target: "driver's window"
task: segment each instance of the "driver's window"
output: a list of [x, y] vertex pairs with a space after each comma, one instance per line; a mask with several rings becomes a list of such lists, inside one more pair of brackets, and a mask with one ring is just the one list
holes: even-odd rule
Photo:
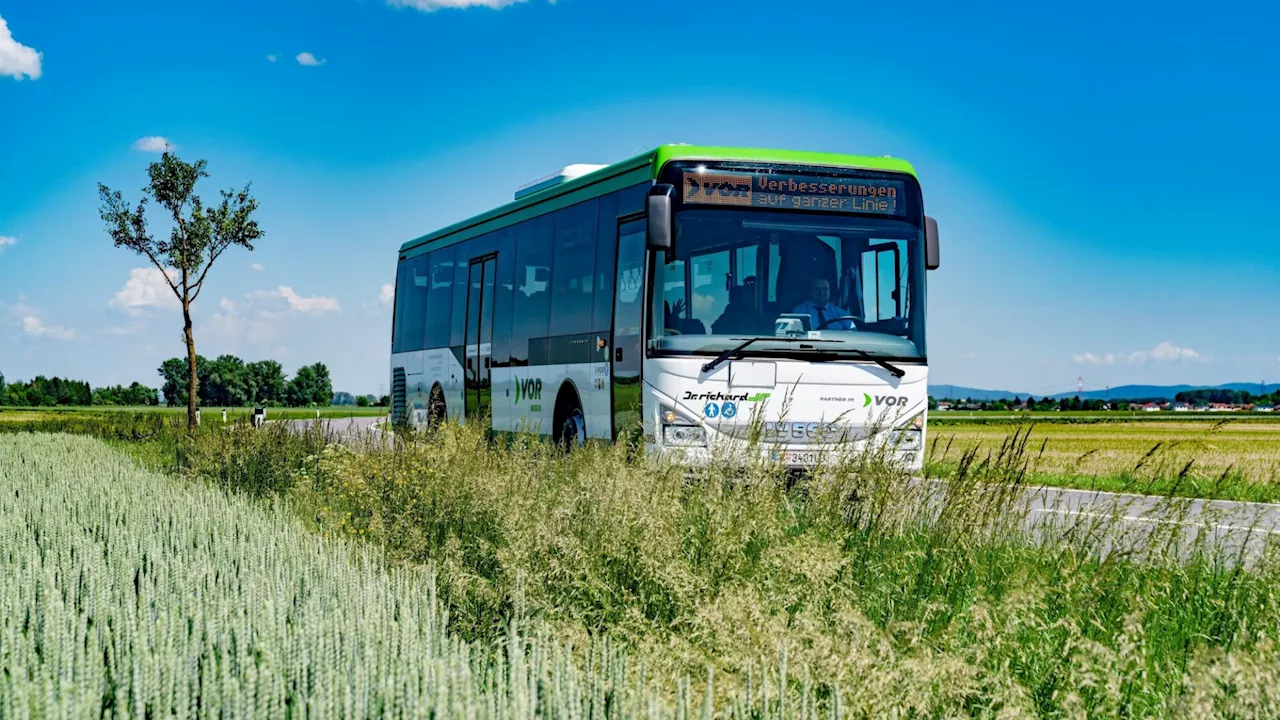
[[700, 321], [707, 326], [723, 312], [728, 303], [729, 251], [724, 251], [704, 255], [693, 259], [694, 278], [693, 282], [692, 305], [688, 313], [689, 317]]
[[903, 300], [907, 294], [903, 286], [904, 279], [905, 243], [898, 240], [872, 240], [872, 245], [862, 254], [862, 295], [865, 305], [865, 318], [872, 322], [902, 317], [904, 312]]

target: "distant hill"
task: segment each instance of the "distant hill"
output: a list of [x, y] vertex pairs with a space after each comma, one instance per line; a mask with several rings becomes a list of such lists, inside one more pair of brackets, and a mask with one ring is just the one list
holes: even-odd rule
[[[1125, 385], [1113, 387], [1108, 390], [1090, 390], [1079, 393], [1073, 391], [1051, 395], [1054, 399], [1079, 395], [1083, 399], [1158, 399], [1173, 400], [1179, 392], [1202, 389], [1219, 389], [1245, 391], [1255, 394], [1269, 394], [1280, 390], [1280, 384], [1268, 384], [1264, 386], [1258, 383], [1229, 383], [1220, 386], [1186, 385], [1158, 386], [1152, 385]], [[928, 393], [936, 398], [959, 399], [966, 398], [991, 401], [1001, 399], [1026, 398], [1029, 394], [1000, 390], [991, 390], [954, 385], [930, 384]]]
[[1004, 399], [1023, 398], [1027, 397], [1027, 393], [1018, 393], [1001, 390], [990, 390], [954, 385], [938, 385], [930, 384], [928, 390], [930, 395], [936, 398], [947, 399], [962, 399], [967, 398], [981, 401], [986, 400], [991, 401]]
[[1107, 399], [1111, 398], [1134, 399], [1158, 399], [1173, 400], [1179, 392], [1204, 389], [1209, 390], [1219, 389], [1228, 390], [1245, 391], [1255, 394], [1270, 394], [1280, 389], [1280, 384], [1269, 384], [1264, 386], [1258, 383], [1230, 383], [1216, 386], [1190, 385], [1158, 386], [1148, 385], [1123, 385], [1100, 391], [1096, 390], [1079, 393], [1071, 392], [1055, 394], [1053, 398], [1072, 397], [1079, 394], [1082, 399]]

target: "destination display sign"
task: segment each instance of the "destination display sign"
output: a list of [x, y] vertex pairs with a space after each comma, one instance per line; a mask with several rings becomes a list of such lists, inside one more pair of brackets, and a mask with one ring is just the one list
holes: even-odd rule
[[701, 172], [686, 169], [683, 173], [683, 199], [686, 204], [712, 205], [890, 215], [900, 214], [906, 185], [901, 181], [725, 171], [718, 170]]

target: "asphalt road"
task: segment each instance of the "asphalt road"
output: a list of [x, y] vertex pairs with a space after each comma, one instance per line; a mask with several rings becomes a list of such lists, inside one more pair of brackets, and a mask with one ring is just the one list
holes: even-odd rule
[[290, 427], [300, 432], [313, 426], [318, 422], [327, 432], [332, 434], [341, 442], [355, 443], [370, 440], [376, 443], [382, 441], [387, 436], [379, 426], [386, 422], [386, 417], [329, 418], [279, 421], [287, 423]]
[[1024, 505], [1027, 525], [1035, 532], [1060, 532], [1093, 533], [1105, 548], [1141, 555], [1162, 549], [1186, 556], [1196, 549], [1214, 554], [1228, 562], [1243, 560], [1246, 565], [1253, 564], [1269, 544], [1280, 542], [1280, 504], [1204, 500], [1040, 487], [1027, 489], [1028, 496]]

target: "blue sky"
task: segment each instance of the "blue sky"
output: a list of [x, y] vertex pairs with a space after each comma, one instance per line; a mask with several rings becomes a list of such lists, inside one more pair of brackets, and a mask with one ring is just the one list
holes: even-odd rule
[[271, 2], [76, 4], [0, 0], [0, 371], [10, 379], [59, 374], [101, 383], [156, 383], [159, 362], [182, 352], [180, 316], [139, 257], [113, 247], [97, 215], [97, 181], [139, 198], [155, 137], [164, 138], [185, 158], [209, 160], [203, 195], [252, 181], [266, 235], [254, 253], [230, 252], [219, 260], [195, 312], [198, 351], [280, 359], [288, 369], [323, 360], [341, 391], [381, 392], [387, 387], [390, 313], [383, 296], [401, 241], [508, 200], [516, 185], [572, 162], [611, 162], [666, 141], [898, 155], [914, 162], [943, 238], [943, 268], [930, 275], [930, 357], [934, 381], [1037, 393], [1128, 383], [1212, 383], [1280, 379], [1280, 275], [1275, 84], [1280, 65], [1270, 29], [1278, 18], [1274, 9], [1082, 2], [1065, 12], [1035, 3], [802, 3], [575, 0], [509, 2], [405, 0], [294, 0]]

